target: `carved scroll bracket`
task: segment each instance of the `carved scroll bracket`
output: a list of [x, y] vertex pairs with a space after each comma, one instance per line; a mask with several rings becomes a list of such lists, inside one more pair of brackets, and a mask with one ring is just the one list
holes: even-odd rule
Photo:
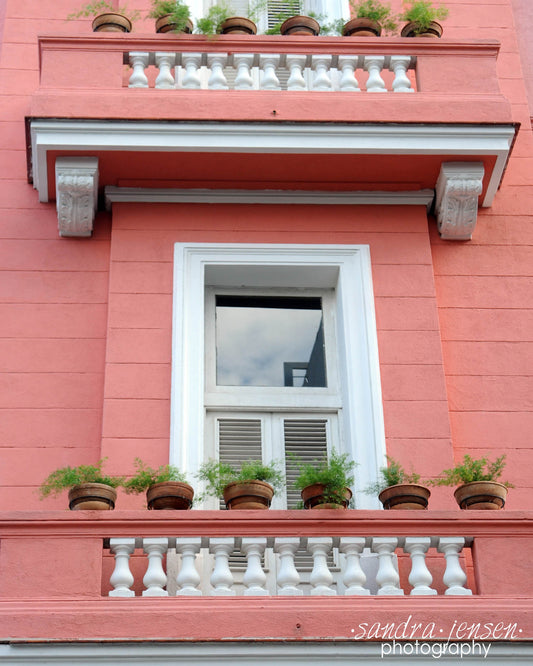
[[98, 159], [91, 157], [57, 157], [56, 162], [56, 192], [59, 232], [60, 236], [75, 237], [87, 237], [92, 235], [94, 218], [97, 206], [98, 184]]
[[458, 162], [442, 163], [436, 186], [436, 213], [439, 231], [442, 239], [459, 240], [470, 240], [477, 221], [478, 199], [482, 191], [483, 184], [484, 168], [482, 163]]

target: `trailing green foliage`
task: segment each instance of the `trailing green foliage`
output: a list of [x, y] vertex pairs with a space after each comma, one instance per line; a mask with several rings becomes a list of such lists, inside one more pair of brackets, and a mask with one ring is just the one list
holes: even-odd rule
[[[498, 457], [495, 461], [491, 462], [485, 457], [477, 459], [472, 458], [470, 455], [466, 454], [461, 463], [452, 468], [443, 470], [438, 478], [430, 482], [431, 485], [446, 486], [460, 485], [476, 481], [495, 481], [499, 479], [506, 464], [505, 459], [505, 455]], [[502, 482], [507, 487], [514, 487], [510, 482]]]
[[279, 491], [284, 485], [284, 478], [280, 463], [276, 460], [267, 465], [261, 461], [243, 461], [238, 469], [233, 468], [231, 465], [214, 460], [209, 460], [200, 467], [197, 478], [207, 483], [206, 495], [218, 497], [222, 497], [225, 488], [229, 483], [236, 482], [240, 482], [244, 483], [255, 480], [264, 481], [273, 486], [275, 492]]
[[108, 485], [115, 488], [123, 483], [123, 477], [110, 476], [103, 473], [102, 468], [105, 458], [98, 461], [97, 465], [82, 465], [75, 467], [69, 466], [55, 470], [46, 478], [39, 488], [39, 493], [41, 498], [49, 496], [56, 496], [66, 489], [85, 483], [100, 483]]
[[132, 22], [140, 18], [140, 12], [136, 10], [130, 10], [127, 5], [116, 8], [112, 2], [108, 0], [98, 0], [84, 4], [77, 12], [72, 13], [67, 16], [67, 20], [73, 20], [78, 18], [96, 16], [107, 13], [111, 13], [120, 14], [129, 18]]
[[190, 16], [190, 9], [188, 5], [178, 0], [152, 0], [152, 8], [148, 16], [151, 18], [158, 19], [168, 15], [170, 21], [174, 26], [172, 32], [183, 33], [187, 26]]
[[122, 484], [127, 494], [138, 494], [144, 492], [151, 486], [157, 483], [172, 481], [177, 481], [186, 483], [186, 476], [177, 468], [168, 464], [160, 466], [156, 469], [147, 466], [138, 456], [135, 460], [136, 474]]
[[365, 488], [364, 492], [367, 494], [377, 495], [390, 486], [401, 484], [418, 484], [421, 475], [413, 471], [409, 473], [403, 468], [401, 464], [390, 456], [386, 456], [387, 460], [387, 465], [380, 468], [379, 470], [381, 477], [374, 483]]
[[392, 9], [390, 5], [380, 2], [380, 0], [350, 0], [350, 7], [355, 18], [366, 18], [378, 23], [384, 31], [392, 32], [396, 30], [398, 26], [397, 22], [392, 15]]
[[440, 21], [446, 19], [449, 13], [449, 9], [442, 5], [436, 5], [430, 0], [416, 0], [405, 3], [404, 11], [400, 14], [399, 19], [405, 21], [411, 22], [416, 24], [415, 33], [419, 34], [426, 31], [429, 28], [432, 21]]
[[196, 32], [206, 35], [212, 35], [220, 33], [222, 23], [232, 16], [235, 16], [235, 10], [228, 4], [224, 2], [221, 2], [210, 7], [205, 17], [198, 19], [196, 28]]
[[303, 462], [298, 456], [290, 455], [290, 459], [297, 466], [299, 473], [294, 482], [294, 487], [300, 491], [311, 485], [318, 484], [324, 485], [324, 499], [326, 503], [342, 504], [345, 500], [345, 489], [351, 487], [354, 482], [354, 472], [356, 464], [347, 453], [340, 454], [333, 450], [329, 456], [325, 453], [322, 458], [309, 463]]

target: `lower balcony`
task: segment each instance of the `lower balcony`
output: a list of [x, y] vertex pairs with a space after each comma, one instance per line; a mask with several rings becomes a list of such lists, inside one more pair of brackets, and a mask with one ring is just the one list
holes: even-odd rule
[[201, 641], [262, 639], [288, 641], [442, 640], [442, 635], [453, 640], [525, 640], [533, 638], [532, 600], [533, 584], [530, 574], [529, 544], [533, 536], [533, 516], [523, 512], [395, 511], [235, 511], [190, 511], [36, 512], [5, 513], [0, 519], [0, 623], [2, 640], [146, 640]]

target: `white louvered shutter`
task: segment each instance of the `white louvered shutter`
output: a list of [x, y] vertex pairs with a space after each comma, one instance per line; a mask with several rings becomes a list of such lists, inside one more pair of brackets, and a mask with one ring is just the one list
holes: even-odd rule
[[298, 467], [288, 454], [292, 454], [304, 463], [311, 463], [322, 458], [327, 452], [328, 446], [328, 419], [284, 419], [284, 425], [283, 429], [284, 437], [285, 460], [287, 487], [287, 509], [296, 508], [300, 500], [300, 492], [293, 487], [294, 481], [298, 474]]

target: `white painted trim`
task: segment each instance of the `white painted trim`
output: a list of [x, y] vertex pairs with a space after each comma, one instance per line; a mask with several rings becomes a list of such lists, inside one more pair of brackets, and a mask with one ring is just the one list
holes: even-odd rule
[[132, 203], [229, 203], [252, 204], [284, 204], [349, 205], [421, 205], [430, 206], [434, 197], [434, 190], [404, 191], [395, 192], [385, 191], [337, 191], [259, 190], [246, 190], [230, 189], [226, 190], [192, 189], [168, 189], [124, 188], [109, 186], [105, 188], [106, 205], [108, 209], [113, 203], [123, 202]]
[[533, 646], [531, 642], [504, 643], [492, 642], [487, 656], [472, 657], [444, 656], [438, 659], [430, 656], [404, 657], [397, 655], [381, 656], [382, 642], [335, 641], [270, 642], [205, 642], [199, 643], [177, 642], [98, 642], [96, 643], [13, 643], [0, 645], [0, 662], [8, 666], [33, 666], [37, 663], [43, 664], [87, 666], [121, 664], [127, 663], [137, 666], [151, 666], [156, 663], [165, 666], [187, 665], [208, 666], [215, 664], [234, 664], [238, 666], [303, 666], [326, 663], [341, 666], [365, 666], [369, 664], [384, 666], [394, 666], [416, 662], [417, 666], [434, 666], [436, 662], [456, 666], [463, 664], [529, 665], [533, 662]]
[[39, 201], [48, 201], [47, 151], [52, 150], [85, 151], [131, 151], [264, 153], [408, 155], [495, 155], [497, 159], [482, 206], [489, 206], [500, 183], [505, 165], [515, 133], [514, 125], [360, 124], [331, 123], [242, 123], [220, 122], [151, 122], [45, 120], [35, 119], [31, 121], [31, 140], [34, 187], [39, 191]]
[[[204, 406], [205, 368], [204, 292], [206, 269], [211, 273], [210, 284], [217, 284], [212, 275], [239, 268], [245, 273], [261, 272], [262, 287], [295, 287], [306, 282], [308, 274], [312, 275], [316, 287], [335, 287], [335, 311], [342, 411], [343, 448], [359, 463], [358, 476], [364, 486], [376, 479], [385, 454], [385, 440], [376, 326], [369, 248], [364, 245], [309, 245], [176, 243], [175, 249], [170, 452], [170, 462], [194, 475], [203, 460], [205, 410]], [[357, 508], [379, 508], [378, 499], [358, 492], [356, 498]], [[339, 275], [332, 286], [331, 281], [333, 275]]]

